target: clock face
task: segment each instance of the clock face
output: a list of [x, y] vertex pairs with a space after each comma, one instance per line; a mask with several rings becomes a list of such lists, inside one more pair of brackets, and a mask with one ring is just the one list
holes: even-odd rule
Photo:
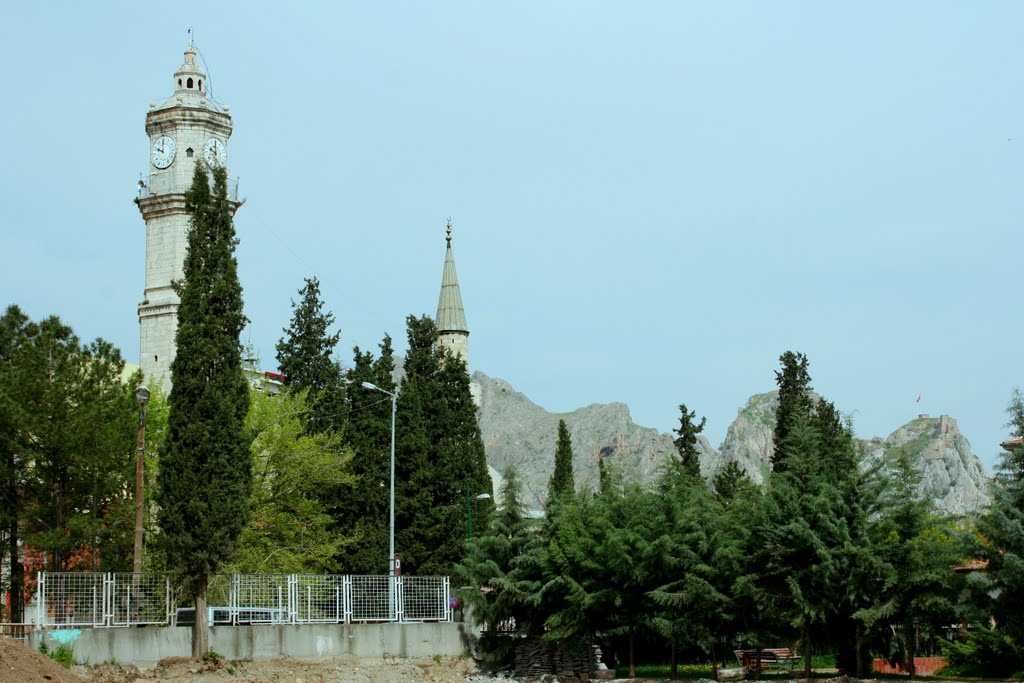
[[225, 145], [218, 138], [211, 138], [205, 143], [203, 153], [207, 164], [212, 168], [217, 168], [226, 166], [227, 160], [227, 154]]
[[170, 166], [175, 157], [176, 151], [176, 144], [172, 137], [162, 136], [155, 141], [152, 151], [152, 160], [155, 167], [159, 169], [164, 169]]

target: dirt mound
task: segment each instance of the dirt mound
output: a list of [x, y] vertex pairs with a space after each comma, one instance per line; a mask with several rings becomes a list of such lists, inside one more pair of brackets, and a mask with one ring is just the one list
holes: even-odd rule
[[[346, 657], [315, 661], [303, 661], [286, 658], [252, 661], [230, 661], [218, 658], [196, 659], [181, 657], [167, 657], [156, 666], [140, 671], [134, 667], [119, 665], [101, 665], [78, 669], [88, 674], [87, 683], [256, 683], [466, 683], [469, 678], [475, 683], [510, 683], [473, 675], [478, 673], [475, 664], [470, 660], [459, 658], [442, 658], [426, 660], [412, 660], [389, 658], [365, 659]], [[1, 678], [0, 683], [9, 683]]]
[[87, 679], [78, 676], [42, 654], [31, 650], [24, 644], [10, 637], [0, 637], [0, 683], [87, 683]]

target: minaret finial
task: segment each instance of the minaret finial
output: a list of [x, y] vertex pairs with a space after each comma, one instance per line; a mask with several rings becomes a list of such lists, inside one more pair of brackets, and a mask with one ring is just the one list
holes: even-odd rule
[[451, 235], [452, 231], [452, 224], [450, 216], [447, 221], [446, 238], [449, 247], [452, 239]]

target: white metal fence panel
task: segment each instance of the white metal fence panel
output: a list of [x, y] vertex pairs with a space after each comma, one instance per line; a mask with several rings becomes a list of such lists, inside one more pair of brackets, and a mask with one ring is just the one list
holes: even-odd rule
[[156, 574], [108, 573], [104, 583], [107, 593], [104, 603], [106, 607], [106, 621], [112, 626], [126, 626], [140, 624], [162, 624], [169, 623], [171, 604], [170, 583], [166, 575]]
[[293, 590], [291, 598], [291, 620], [295, 623], [345, 623], [347, 613], [345, 601], [346, 593], [346, 577], [339, 575], [291, 575]]
[[105, 607], [107, 602], [106, 573], [52, 572], [39, 574], [37, 609], [37, 622], [42, 626], [106, 626]]
[[[278, 574], [246, 574], [242, 575], [217, 575], [210, 578], [207, 592], [208, 620], [216, 625], [436, 621], [452, 621], [450, 582], [447, 577]], [[36, 602], [36, 623], [41, 627], [121, 627], [145, 624], [177, 624], [180, 618], [190, 624], [195, 617], [190, 605], [183, 604], [189, 597], [176, 593], [169, 576], [161, 574], [103, 573], [44, 573], [39, 574]]]
[[351, 622], [381, 621], [401, 621], [401, 612], [398, 608], [396, 597], [396, 578], [389, 576], [378, 576], [354, 575], [349, 577], [350, 581], [349, 592], [350, 609], [348, 611]]
[[405, 576], [400, 578], [401, 598], [400, 602], [403, 610], [403, 620], [410, 621], [449, 621], [451, 617], [451, 612], [448, 577], [428, 576]]
[[288, 615], [292, 611], [289, 606], [289, 593], [290, 575], [278, 574], [241, 574], [232, 576], [232, 591], [229, 603], [232, 624], [282, 623], [289, 621]]

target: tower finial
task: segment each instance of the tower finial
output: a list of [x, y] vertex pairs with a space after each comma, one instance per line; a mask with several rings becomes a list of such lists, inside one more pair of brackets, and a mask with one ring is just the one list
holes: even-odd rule
[[450, 216], [447, 221], [446, 238], [449, 247], [452, 239], [451, 235], [452, 231], [452, 224]]

